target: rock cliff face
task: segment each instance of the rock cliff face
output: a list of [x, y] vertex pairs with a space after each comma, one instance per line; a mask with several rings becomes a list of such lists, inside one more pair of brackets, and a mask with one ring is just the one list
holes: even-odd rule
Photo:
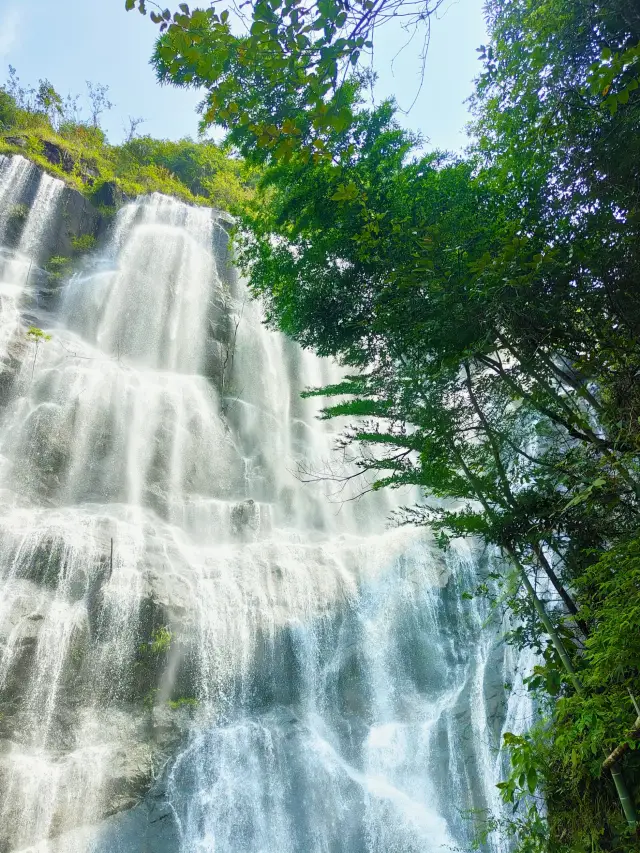
[[[48, 218], [47, 227], [39, 234], [40, 246], [38, 253], [39, 260], [43, 261], [54, 255], [67, 256], [73, 252], [72, 239], [88, 235], [98, 238], [104, 235], [106, 228], [105, 217], [78, 191], [66, 186], [60, 181], [50, 178], [51, 185], [59, 184], [59, 194], [57, 198], [56, 215]], [[5, 188], [2, 218], [8, 221], [3, 236], [3, 245], [8, 248], [19, 241], [21, 219], [27, 215], [25, 209], [31, 208], [37, 196], [43, 177], [42, 171], [21, 158], [11, 158], [0, 156], [5, 163], [5, 171], [9, 169], [6, 163], [15, 162], [11, 181]], [[115, 198], [111, 203], [115, 205]]]
[[333, 437], [298, 390], [335, 378], [336, 370], [265, 330], [230, 263], [226, 215], [157, 196], [126, 203], [111, 222], [76, 193], [16, 156], [0, 160], [0, 575], [0, 853], [141, 853], [276, 853], [381, 853], [438, 850], [466, 843], [474, 830], [464, 810], [498, 806], [494, 786], [500, 760], [493, 751], [504, 725], [515, 726], [524, 709], [502, 688], [514, 666], [480, 626], [486, 616], [460, 595], [485, 570], [484, 557], [461, 545], [444, 556], [422, 531], [387, 529], [388, 504], [382, 496], [336, 504], [335, 485], [325, 480], [304, 486], [295, 475], [298, 461], [322, 471], [330, 456]]

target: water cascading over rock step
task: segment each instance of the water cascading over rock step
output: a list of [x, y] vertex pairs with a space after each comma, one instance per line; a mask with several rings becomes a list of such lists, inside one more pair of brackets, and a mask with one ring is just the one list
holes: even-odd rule
[[[331, 456], [332, 433], [299, 390], [335, 379], [335, 369], [267, 330], [229, 263], [226, 215], [154, 195], [123, 207], [106, 245], [58, 291], [55, 314], [42, 313], [38, 293], [40, 251], [57, 216], [61, 182], [42, 174], [18, 243], [2, 257], [0, 335], [3, 374], [11, 375], [0, 430], [0, 853], [197, 853], [424, 853], [466, 843], [474, 831], [465, 811], [496, 806], [497, 745], [502, 725], [524, 711], [501, 689], [513, 666], [481, 626], [484, 614], [460, 596], [479, 572], [477, 555], [461, 544], [444, 558], [424, 531], [388, 529], [389, 502], [380, 495], [342, 504], [330, 499], [327, 483], [302, 484], [295, 476], [297, 462], [320, 469]], [[0, 227], [23, 197], [33, 166], [19, 157], [0, 161]], [[52, 339], [36, 346], [25, 338], [25, 317], [37, 319]]]

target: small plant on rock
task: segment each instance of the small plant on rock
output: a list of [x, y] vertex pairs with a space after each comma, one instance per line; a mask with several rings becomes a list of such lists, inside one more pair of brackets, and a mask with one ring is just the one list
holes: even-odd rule
[[97, 239], [91, 234], [82, 234], [82, 235], [71, 237], [71, 243], [74, 254], [79, 254], [87, 252], [94, 248]]
[[46, 333], [41, 329], [32, 325], [28, 330], [26, 335], [28, 339], [35, 343], [34, 359], [32, 369], [32, 380], [34, 374], [37, 357], [40, 344], [51, 340], [51, 335]]
[[169, 700], [167, 703], [172, 710], [178, 710], [182, 708], [194, 709], [198, 707], [200, 703], [198, 699], [194, 697], [180, 697], [174, 700]]
[[9, 221], [12, 223], [22, 223], [26, 221], [29, 213], [29, 207], [25, 204], [14, 204], [10, 209], [8, 216]]
[[57, 280], [61, 279], [67, 271], [71, 263], [71, 259], [64, 256], [54, 256], [49, 261], [46, 266], [47, 271], [52, 279]]
[[158, 656], [167, 653], [170, 649], [172, 638], [172, 633], [165, 625], [154, 630], [149, 641], [142, 643], [139, 649], [140, 653], [144, 655], [151, 655]]

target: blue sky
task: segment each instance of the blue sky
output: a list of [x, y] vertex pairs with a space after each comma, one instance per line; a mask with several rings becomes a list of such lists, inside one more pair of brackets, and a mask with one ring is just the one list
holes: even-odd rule
[[[129, 115], [146, 118], [139, 132], [172, 139], [197, 135], [197, 92], [158, 86], [148, 62], [157, 28], [137, 13], [125, 13], [123, 0], [0, 0], [0, 80], [6, 79], [9, 64], [15, 65], [23, 85], [47, 76], [61, 93], [86, 91], [85, 80], [108, 84], [114, 107], [104, 121], [110, 141], [119, 142]], [[401, 115], [402, 123], [427, 137], [427, 148], [461, 149], [464, 144], [464, 126], [469, 116], [464, 102], [472, 90], [472, 80], [479, 70], [476, 49], [485, 39], [481, 0], [447, 0], [433, 21], [424, 82], [410, 113]], [[407, 39], [400, 27], [389, 26], [380, 32], [376, 42], [375, 67], [379, 75], [376, 98], [394, 95], [402, 109], [408, 110], [419, 91], [420, 44], [411, 44], [401, 50]]]

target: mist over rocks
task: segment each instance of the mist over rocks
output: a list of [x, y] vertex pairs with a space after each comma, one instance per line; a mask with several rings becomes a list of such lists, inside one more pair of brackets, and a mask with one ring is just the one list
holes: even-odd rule
[[[487, 616], [480, 603], [462, 599], [490, 558], [468, 544], [457, 544], [445, 555], [424, 530], [388, 527], [391, 498], [380, 494], [338, 504], [328, 482], [304, 484], [295, 476], [298, 462], [322, 470], [336, 437], [317, 416], [318, 406], [298, 393], [340, 375], [336, 366], [313, 357], [267, 329], [229, 260], [228, 215], [156, 194], [125, 202], [111, 224], [82, 197], [20, 157], [0, 158], [0, 243], [18, 204], [22, 216], [0, 261], [0, 844], [0, 853], [188, 853], [214, 849], [227, 853], [442, 851], [468, 842], [474, 830], [464, 811], [499, 807], [495, 785], [501, 763], [496, 748], [504, 725], [527, 712], [502, 687], [516, 668], [493, 633], [481, 629]], [[47, 264], [85, 234], [96, 240], [57, 278]], [[26, 336], [30, 325], [51, 337]]]

